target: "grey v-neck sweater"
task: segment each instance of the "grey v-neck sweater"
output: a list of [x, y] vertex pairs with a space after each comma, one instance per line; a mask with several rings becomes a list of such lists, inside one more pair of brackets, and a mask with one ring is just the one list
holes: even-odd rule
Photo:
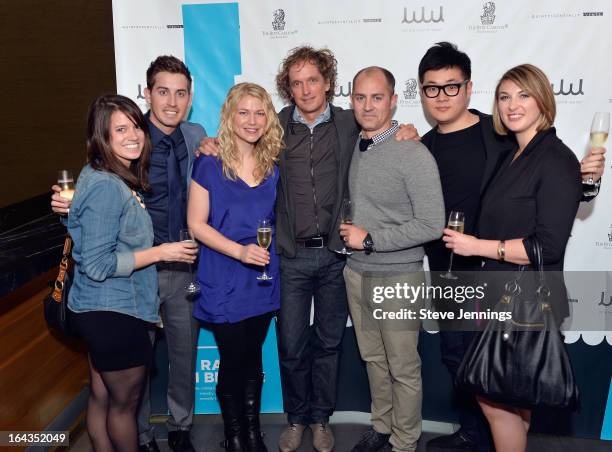
[[354, 205], [354, 224], [364, 228], [371, 234], [376, 251], [367, 256], [363, 251], [357, 251], [348, 258], [347, 265], [355, 271], [413, 271], [421, 269], [424, 253], [423, 244], [441, 237], [445, 222], [444, 205], [438, 169], [433, 157], [424, 145], [416, 141], [397, 141], [393, 136], [363, 152], [359, 151], [358, 142], [354, 150], [349, 173], [349, 192]]

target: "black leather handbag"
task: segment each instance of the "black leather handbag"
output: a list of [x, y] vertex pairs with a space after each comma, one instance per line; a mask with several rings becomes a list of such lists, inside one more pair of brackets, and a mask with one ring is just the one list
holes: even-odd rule
[[67, 306], [69, 290], [70, 290], [73, 268], [70, 255], [72, 246], [71, 236], [67, 236], [65, 240], [62, 258], [60, 262], [58, 275], [54, 282], [52, 290], [45, 298], [43, 302], [45, 319], [49, 328], [63, 335], [72, 336], [73, 334], [70, 323], [70, 311]]
[[[506, 282], [503, 293], [495, 308], [496, 312], [510, 312], [513, 318], [504, 321], [490, 320], [485, 329], [472, 342], [458, 370], [456, 384], [468, 391], [492, 401], [524, 408], [546, 407], [576, 409], [579, 404], [579, 395], [570, 361], [561, 335], [551, 312], [550, 291], [545, 282], [541, 244], [534, 238], [533, 251], [537, 261], [533, 264], [538, 273], [526, 272], [522, 266], [513, 280]], [[526, 284], [525, 273], [533, 276], [536, 284]]]

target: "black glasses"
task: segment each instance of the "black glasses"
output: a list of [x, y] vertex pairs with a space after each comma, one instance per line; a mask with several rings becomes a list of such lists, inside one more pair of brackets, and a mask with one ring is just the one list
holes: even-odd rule
[[422, 86], [422, 90], [426, 97], [431, 98], [435, 98], [439, 96], [441, 89], [448, 97], [453, 97], [458, 95], [461, 87], [467, 84], [470, 80], [464, 80], [466, 81], [456, 83], [452, 83], [440, 86], [436, 85], [426, 85]]

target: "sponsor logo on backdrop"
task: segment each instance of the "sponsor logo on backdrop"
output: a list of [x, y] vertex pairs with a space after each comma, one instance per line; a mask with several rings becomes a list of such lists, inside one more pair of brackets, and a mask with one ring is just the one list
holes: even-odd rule
[[443, 6], [440, 6], [439, 9], [438, 17], [435, 17], [435, 13], [434, 10], [428, 10], [429, 16], [427, 14], [423, 5], [420, 11], [420, 16], [415, 9], [412, 11], [412, 15], [409, 17], [408, 7], [404, 7], [404, 13], [403, 18], [401, 23], [405, 23], [409, 24], [416, 23], [418, 24], [423, 23], [435, 23], [444, 22], [443, 11]]
[[578, 12], [554, 12], [550, 13], [537, 13], [531, 14], [531, 19], [551, 19], [568, 18], [572, 18], [579, 17], [582, 15]]
[[561, 19], [572, 18], [589, 17], [587, 18], [596, 17], [600, 17], [604, 16], [604, 11], [578, 11], [570, 12], [564, 11], [560, 12], [554, 11], [552, 12], [535, 13], [531, 14], [531, 19], [537, 19], [535, 20], [544, 19]]
[[349, 25], [363, 23], [382, 23], [384, 19], [375, 17], [373, 18], [335, 18], [320, 20], [316, 23], [319, 25]]
[[508, 28], [508, 24], [502, 24], [496, 23], [498, 16], [495, 14], [496, 10], [496, 4], [492, 1], [488, 1], [482, 5], [482, 9], [479, 15], [480, 25], [469, 25], [468, 28], [470, 31], [474, 31], [478, 33], [494, 33], [500, 31], [506, 30]]
[[403, 107], [413, 107], [420, 106], [420, 99], [418, 95], [418, 88], [419, 90], [418, 82], [416, 78], [409, 78], [404, 81], [404, 88], [401, 93], [401, 96], [398, 96], [398, 106]]
[[[337, 84], [337, 85], [334, 92], [334, 96], [337, 97], [350, 97], [352, 93], [352, 81], [349, 81], [346, 86], [342, 84]], [[346, 91], [345, 93], [345, 89], [346, 87]]]
[[284, 31], [284, 30], [286, 23], [284, 19], [285, 19], [285, 13], [283, 9], [278, 9], [274, 11], [273, 16], [273, 23], [272, 21], [273, 30], [278, 31]]
[[557, 90], [555, 83], [551, 83], [551, 85], [554, 95], [573, 96], [584, 95], [583, 88], [583, 79], [581, 78], [577, 83], [575, 88], [574, 82], [569, 82], [563, 79], [560, 80]]
[[339, 106], [345, 108], [350, 108], [351, 101], [350, 97], [352, 93], [352, 80], [347, 82], [348, 83], [343, 83], [338, 79], [334, 92], [335, 98], [333, 102], [335, 106]]
[[612, 250], [612, 224], [611, 224], [608, 229], [607, 234], [607, 240], [597, 241], [595, 243], [596, 247]]
[[598, 306], [600, 306], [608, 308], [608, 307], [612, 307], [612, 296], [610, 296], [606, 302], [605, 297], [605, 292], [601, 292], [600, 298], [598, 301]]
[[166, 26], [166, 28], [171, 29], [182, 29], [185, 27], [181, 24], [170, 24]]
[[429, 27], [422, 25], [433, 24], [441, 24], [445, 22], [444, 17], [444, 10], [441, 4], [438, 11], [436, 12], [435, 8], [427, 9], [424, 6], [419, 9], [411, 10], [407, 7], [403, 7], [403, 16], [400, 24], [410, 25], [410, 27], [404, 30], [413, 32], [422, 31], [440, 31], [444, 28], [441, 25]]
[[483, 5], [483, 12], [480, 17], [482, 25], [493, 25], [496, 17], [494, 13], [495, 13], [495, 3], [490, 1]]
[[121, 26], [121, 29], [126, 30], [163, 30], [167, 29], [167, 26], [161, 25], [144, 25], [140, 24], [142, 25], [125, 25]]
[[472, 96], [479, 95], [493, 96], [495, 94], [495, 90], [493, 89], [473, 89], [472, 92]]
[[290, 30], [286, 30], [286, 15], [285, 10], [280, 8], [272, 11], [272, 23], [271, 21], [272, 30], [262, 30], [262, 34], [267, 37], [271, 39], [284, 39], [289, 37], [298, 33], [297, 29]]
[[129, 97], [133, 99], [143, 112], [149, 111], [149, 107], [146, 102], [144, 95], [144, 89], [146, 88], [146, 84], [144, 85], [139, 83], [137, 86], [137, 94], [134, 96], [130, 95]]
[[408, 100], [409, 99], [415, 99], [417, 96], [417, 89], [418, 85], [416, 79], [412, 78], [405, 81], [405, 90], [403, 91], [404, 99]]

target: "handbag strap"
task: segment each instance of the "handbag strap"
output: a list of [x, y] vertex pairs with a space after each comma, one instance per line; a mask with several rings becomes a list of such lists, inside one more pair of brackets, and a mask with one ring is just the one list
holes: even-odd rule
[[535, 236], [532, 240], [533, 254], [535, 259], [534, 266], [537, 270], [539, 275], [539, 285], [536, 293], [541, 304], [542, 311], [550, 310], [550, 304], [547, 299], [550, 295], [550, 290], [546, 283], [545, 277], [542, 246], [539, 240]]
[[72, 245], [72, 240], [69, 234], [65, 239], [62, 257], [59, 266], [59, 270], [58, 275], [55, 281], [52, 297], [56, 302], [60, 303], [62, 299], [62, 294], [64, 287], [64, 283], [68, 269], [70, 256]]
[[538, 239], [534, 237], [531, 239], [532, 243], [533, 253], [535, 260], [532, 264], [539, 273], [540, 281], [544, 281], [544, 265], [543, 261], [542, 248], [541, 244]]

